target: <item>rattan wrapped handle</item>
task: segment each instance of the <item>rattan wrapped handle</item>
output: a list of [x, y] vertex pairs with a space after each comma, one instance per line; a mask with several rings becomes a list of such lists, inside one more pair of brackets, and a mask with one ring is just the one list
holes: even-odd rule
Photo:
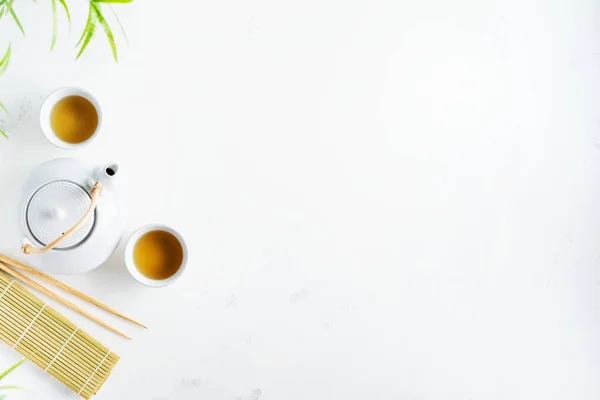
[[21, 249], [24, 254], [37, 254], [46, 252], [57, 246], [68, 237], [79, 229], [86, 222], [89, 217], [95, 210], [98, 198], [103, 188], [100, 182], [96, 182], [93, 186], [90, 193], [91, 197], [91, 202], [88, 209], [80, 220], [71, 228], [61, 236], [45, 246], [39, 248], [29, 244], [24, 245]]

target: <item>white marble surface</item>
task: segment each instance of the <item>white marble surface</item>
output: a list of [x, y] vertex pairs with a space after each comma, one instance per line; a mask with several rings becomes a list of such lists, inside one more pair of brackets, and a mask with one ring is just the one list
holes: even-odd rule
[[[11, 21], [0, 20], [0, 48], [13, 41], [13, 64], [0, 80], [0, 97], [14, 114], [10, 140], [0, 140], [0, 251], [18, 256], [15, 198], [27, 169], [51, 157], [71, 155], [93, 161], [118, 160], [128, 181], [128, 234], [143, 223], [164, 222], [183, 232], [192, 253], [187, 274], [177, 285], [159, 290], [144, 288], [128, 276], [122, 261], [123, 243], [109, 263], [87, 275], [64, 277], [64, 281], [148, 323], [146, 332], [98, 312], [135, 339], [128, 343], [68, 311], [63, 311], [118, 352], [123, 358], [96, 399], [210, 400], [431, 399], [466, 400], [597, 399], [600, 395], [600, 15], [599, 2], [591, 0], [428, 0], [182, 1], [141, 0], [115, 8], [128, 32], [129, 46], [119, 37], [121, 61], [115, 66], [103, 36], [96, 37], [84, 59], [75, 62], [73, 48], [85, 18], [85, 2], [73, 2], [73, 31], [61, 26], [57, 48], [50, 54], [50, 4], [16, 1], [28, 35], [22, 39]], [[104, 132], [90, 148], [74, 153], [62, 151], [45, 142], [36, 119], [42, 97], [63, 85], [79, 85], [95, 93], [105, 110]], [[75, 395], [28, 363], [6, 381], [30, 387], [30, 394], [12, 393], [9, 398], [76, 399]], [[4, 345], [0, 347], [0, 367], [8, 366], [18, 356]]]

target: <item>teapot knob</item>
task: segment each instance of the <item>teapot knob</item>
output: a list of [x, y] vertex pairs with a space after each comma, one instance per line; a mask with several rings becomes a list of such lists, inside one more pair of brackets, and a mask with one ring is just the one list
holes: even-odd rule
[[66, 218], [67, 214], [67, 212], [62, 208], [58, 207], [51, 210], [51, 217], [56, 220], [62, 220]]

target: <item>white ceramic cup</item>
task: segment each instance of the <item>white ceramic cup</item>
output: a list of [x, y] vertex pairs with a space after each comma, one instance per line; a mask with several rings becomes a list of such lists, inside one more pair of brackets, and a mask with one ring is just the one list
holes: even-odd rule
[[[40, 124], [43, 132], [47, 139], [53, 144], [63, 149], [74, 150], [79, 149], [86, 146], [94, 140], [99, 133], [102, 125], [102, 113], [100, 105], [94, 97], [88, 92], [80, 88], [74, 87], [65, 87], [56, 90], [49, 94], [43, 103], [40, 112]], [[98, 124], [95, 131], [90, 138], [83, 142], [75, 144], [65, 142], [58, 138], [51, 126], [51, 116], [53, 108], [59, 101], [68, 96], [80, 96], [90, 101], [95, 108], [98, 116]]]
[[[165, 225], [157, 224], [150, 224], [142, 227], [135, 231], [128, 240], [125, 250], [125, 260], [126, 266], [130, 274], [139, 282], [147, 286], [156, 288], [166, 286], [176, 281], [184, 271], [186, 267], [188, 256], [188, 250], [185, 242], [182, 236], [175, 230]], [[175, 274], [168, 278], [159, 280], [148, 278], [140, 272], [135, 264], [133, 255], [135, 246], [140, 238], [146, 233], [157, 230], [161, 230], [169, 232], [177, 238], [183, 249], [183, 258], [182, 263], [179, 269]]]

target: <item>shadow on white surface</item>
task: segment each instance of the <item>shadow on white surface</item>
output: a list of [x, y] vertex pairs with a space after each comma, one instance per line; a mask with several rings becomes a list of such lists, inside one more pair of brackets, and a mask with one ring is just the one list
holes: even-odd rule
[[124, 260], [124, 238], [121, 243], [114, 253], [112, 254], [106, 262], [99, 267], [84, 275], [85, 279], [89, 281], [89, 283], [99, 287], [104, 291], [110, 293], [126, 291], [134, 291], [138, 288], [142, 288], [127, 271]]

